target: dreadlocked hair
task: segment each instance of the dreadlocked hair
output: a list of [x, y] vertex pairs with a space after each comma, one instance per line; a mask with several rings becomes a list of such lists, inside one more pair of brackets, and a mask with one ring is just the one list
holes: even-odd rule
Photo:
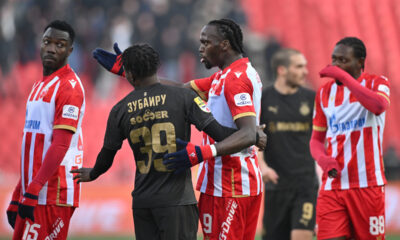
[[232, 46], [232, 49], [239, 53], [244, 53], [243, 42], [243, 34], [241, 29], [239, 25], [232, 20], [230, 19], [221, 19], [217, 20], [213, 20], [208, 23], [208, 25], [212, 25], [216, 26], [218, 31], [223, 37], [229, 41], [231, 46]]
[[[361, 58], [365, 59], [367, 54], [366, 52], [366, 48], [363, 42], [359, 39], [355, 37], [345, 37], [336, 43], [336, 46], [342, 44], [346, 46], [352, 47], [353, 49], [354, 56], [359, 59]], [[363, 64], [362, 69], [364, 69], [364, 65]]]
[[160, 64], [159, 54], [148, 44], [135, 44], [125, 50], [122, 54], [122, 63], [125, 71], [130, 72], [136, 78], [142, 78], [150, 76], [156, 73], [158, 68]]

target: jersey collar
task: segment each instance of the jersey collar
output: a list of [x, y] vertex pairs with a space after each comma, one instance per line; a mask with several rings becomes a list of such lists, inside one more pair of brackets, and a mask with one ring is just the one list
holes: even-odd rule
[[67, 72], [70, 72], [71, 70], [70, 66], [68, 65], [70, 64], [66, 64], [66, 65], [57, 70], [50, 75], [46, 76], [43, 76], [42, 81], [46, 81], [50, 79], [52, 79], [56, 76], [58, 76], [62, 75]]

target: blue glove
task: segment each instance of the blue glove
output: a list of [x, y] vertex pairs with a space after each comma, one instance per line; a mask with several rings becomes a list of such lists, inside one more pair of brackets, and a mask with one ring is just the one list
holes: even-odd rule
[[179, 173], [184, 171], [204, 161], [204, 160], [209, 159], [213, 157], [212, 151], [210, 145], [201, 146], [197, 146], [189, 142], [186, 142], [180, 139], [176, 139], [177, 147], [180, 148], [184, 147], [182, 150], [172, 153], [165, 154], [163, 158], [163, 163], [167, 168], [171, 170], [175, 170], [175, 173]]
[[122, 53], [120, 49], [119, 48], [117, 43], [114, 43], [113, 48], [116, 54], [109, 52], [105, 51], [105, 50], [100, 48], [96, 48], [93, 52], [93, 56], [98, 62], [101, 65], [106, 69], [111, 72], [121, 76], [124, 76], [124, 71], [122, 66], [121, 57]]

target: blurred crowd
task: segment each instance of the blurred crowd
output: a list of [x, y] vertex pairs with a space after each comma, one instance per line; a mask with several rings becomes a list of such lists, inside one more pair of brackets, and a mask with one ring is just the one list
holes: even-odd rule
[[[273, 40], [267, 40], [249, 31], [246, 26], [246, 18], [240, 1], [223, 0], [79, 0], [6, 0], [0, 2], [1, 17], [0, 22], [0, 65], [1, 69], [0, 77], [4, 78], [17, 63], [23, 64], [38, 60], [38, 48], [43, 29], [50, 20], [61, 19], [68, 21], [76, 30], [76, 39], [74, 45], [74, 51], [70, 59], [70, 63], [77, 72], [90, 78], [100, 96], [107, 98], [114, 86], [113, 81], [108, 80], [114, 76], [105, 73], [92, 58], [91, 53], [97, 46], [112, 51], [113, 42], [118, 42], [120, 48], [124, 49], [133, 43], [146, 42], [155, 47], [160, 54], [162, 63], [160, 75], [172, 80], [184, 82], [208, 74], [204, 68], [200, 65], [198, 55], [199, 37], [202, 26], [212, 19], [223, 18], [232, 18], [241, 25], [245, 33], [245, 41], [248, 54], [259, 53], [252, 59], [256, 66], [263, 66], [270, 54], [270, 47], [273, 51], [280, 45]], [[268, 76], [268, 69], [257, 68], [262, 76]], [[8, 95], [6, 91], [2, 90], [0, 81], [0, 91], [2, 96]]]

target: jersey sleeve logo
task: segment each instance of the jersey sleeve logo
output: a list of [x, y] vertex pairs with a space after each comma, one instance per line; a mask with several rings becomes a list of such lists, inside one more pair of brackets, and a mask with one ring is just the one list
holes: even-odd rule
[[236, 106], [242, 107], [243, 106], [252, 106], [253, 104], [249, 93], [239, 93], [234, 96], [234, 99]]
[[200, 97], [196, 97], [194, 100], [195, 102], [202, 111], [209, 113], [210, 111], [210, 110], [205, 103]]
[[79, 109], [77, 106], [69, 105], [65, 105], [63, 106], [63, 110], [62, 117], [64, 118], [76, 120], [78, 119]]
[[383, 84], [380, 84], [378, 87], [378, 91], [380, 91], [384, 93], [388, 96], [390, 96], [390, 91], [389, 87]]
[[241, 75], [243, 73], [241, 72], [234, 72], [234, 73], [238, 79]]
[[77, 81], [74, 80], [74, 79], [72, 79], [70, 80], [69, 81], [71, 85], [73, 89], [74, 88], [77, 82]]

